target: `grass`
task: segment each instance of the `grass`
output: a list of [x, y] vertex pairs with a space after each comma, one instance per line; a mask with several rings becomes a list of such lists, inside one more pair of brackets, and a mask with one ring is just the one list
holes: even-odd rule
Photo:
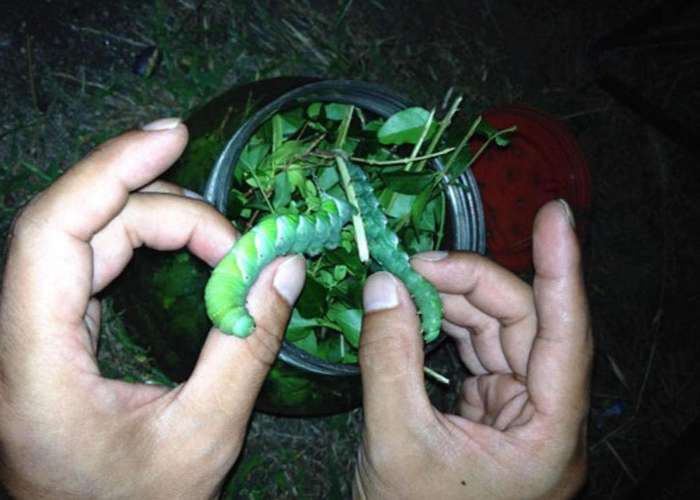
[[[698, 297], [689, 273], [682, 271], [698, 246], [697, 235], [687, 230], [699, 216], [684, 173], [685, 156], [593, 87], [577, 58], [578, 43], [607, 30], [630, 13], [614, 6], [580, 14], [551, 6], [518, 10], [518, 6], [485, 1], [469, 4], [471, 9], [448, 2], [437, 12], [426, 2], [404, 3], [390, 0], [319, 2], [309, 0], [273, 1], [172, 0], [148, 3], [124, 2], [104, 8], [112, 16], [106, 21], [98, 17], [101, 11], [73, 14], [57, 28], [62, 48], [52, 48], [51, 34], [21, 32], [14, 56], [0, 61], [5, 78], [0, 90], [0, 99], [5, 105], [5, 120], [0, 126], [0, 232], [4, 241], [16, 209], [96, 145], [119, 132], [162, 116], [184, 115], [235, 84], [282, 75], [302, 75], [352, 78], [379, 82], [420, 100], [425, 107], [439, 109], [447, 89], [465, 96], [463, 111], [472, 117], [497, 102], [523, 100], [563, 116], [578, 134], [594, 176], [594, 211], [590, 242], [586, 248], [587, 278], [595, 327], [597, 356], [593, 390], [589, 448], [592, 466], [585, 498], [616, 498], [628, 491], [669, 443], [697, 413], [697, 352], [692, 349]], [[227, 498], [347, 498], [361, 424], [360, 410], [329, 418], [293, 419], [255, 414]], [[156, 377], [148, 352], [119, 349], [119, 313], [109, 310], [103, 324], [101, 361], [126, 377]], [[154, 43], [163, 53], [162, 63], [151, 78], [139, 78], [130, 71], [137, 52]], [[440, 371], [455, 380], [464, 375], [452, 351], [438, 353]], [[430, 385], [431, 394], [444, 408], [455, 402], [441, 389]], [[603, 416], [615, 403], [622, 403], [622, 413]]]

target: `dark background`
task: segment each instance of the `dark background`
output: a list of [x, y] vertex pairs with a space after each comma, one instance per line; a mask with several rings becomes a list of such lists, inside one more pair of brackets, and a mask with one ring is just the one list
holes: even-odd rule
[[[441, 2], [385, 0], [259, 2], [174, 0], [158, 2], [59, 1], [7, 2], [0, 0], [0, 98], [3, 114], [0, 123], [0, 232], [3, 240], [16, 209], [101, 140], [159, 116], [184, 115], [235, 84], [281, 75], [329, 76], [377, 81], [411, 96], [428, 107], [440, 101], [449, 86], [465, 96], [465, 111], [472, 115], [497, 104], [520, 101], [560, 117], [578, 139], [590, 167], [593, 184], [593, 203], [589, 237], [584, 249], [587, 281], [596, 341], [589, 444], [590, 474], [581, 498], [692, 498], [699, 467], [692, 449], [698, 431], [687, 430], [698, 414], [698, 314], [700, 298], [697, 287], [698, 209], [697, 113], [700, 109], [700, 47], [698, 40], [700, 8], [691, 3], [642, 1], [548, 2], [478, 0]], [[235, 477], [238, 498], [346, 498], [362, 412], [358, 410], [336, 417], [299, 420], [256, 414]], [[162, 49], [164, 61], [150, 79], [133, 74], [132, 67], [138, 54], [152, 44]], [[616, 38], [599, 41], [657, 5], [662, 5], [647, 21]]]

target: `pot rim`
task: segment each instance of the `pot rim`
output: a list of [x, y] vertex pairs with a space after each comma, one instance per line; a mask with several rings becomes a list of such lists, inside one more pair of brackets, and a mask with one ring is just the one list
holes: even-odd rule
[[[222, 213], [226, 213], [228, 193], [234, 167], [243, 149], [257, 129], [279, 111], [314, 102], [335, 102], [354, 105], [386, 118], [398, 111], [415, 105], [408, 99], [397, 93], [377, 84], [352, 80], [322, 80], [303, 85], [280, 96], [262, 107], [243, 123], [231, 137], [215, 162], [205, 186], [203, 197]], [[483, 208], [477, 184], [472, 172], [468, 169], [459, 179], [459, 188], [453, 184], [447, 185], [447, 199], [454, 228], [454, 249], [485, 253], [485, 233]], [[358, 364], [338, 364], [325, 361], [284, 340], [279, 355], [280, 360], [303, 371], [326, 376], [357, 376], [361, 373]], [[446, 335], [442, 331], [438, 338], [425, 346], [425, 352], [430, 354], [444, 339]], [[445, 168], [439, 158], [430, 162], [436, 170]]]

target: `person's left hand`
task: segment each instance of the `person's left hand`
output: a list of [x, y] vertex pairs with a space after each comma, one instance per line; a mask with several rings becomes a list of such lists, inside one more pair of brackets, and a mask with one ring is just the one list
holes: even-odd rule
[[101, 306], [94, 297], [124, 269], [136, 248], [145, 245], [161, 251], [185, 247], [210, 265], [216, 264], [231, 246], [236, 234], [231, 224], [210, 205], [188, 196], [180, 187], [153, 180], [175, 161], [187, 143], [187, 130], [178, 120], [166, 119], [116, 138], [102, 145], [71, 169], [23, 210], [12, 229], [0, 297], [0, 479], [17, 498], [215, 498], [226, 474], [240, 452], [246, 428], [258, 391], [279, 349], [292, 304], [304, 284], [305, 262], [299, 255], [276, 260], [265, 269], [249, 293], [247, 306], [256, 320], [257, 328], [247, 339], [227, 336], [212, 328], [190, 380], [174, 389], [102, 379], [96, 361]]

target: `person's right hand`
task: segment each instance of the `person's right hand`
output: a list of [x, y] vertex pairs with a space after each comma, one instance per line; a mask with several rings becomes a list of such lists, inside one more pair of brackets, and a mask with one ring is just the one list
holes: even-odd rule
[[360, 363], [363, 379], [365, 424], [354, 484], [355, 499], [536, 499], [569, 498], [584, 484], [586, 465], [586, 419], [589, 401], [589, 381], [592, 357], [592, 338], [580, 262], [580, 254], [568, 206], [552, 201], [539, 212], [534, 229], [534, 262], [536, 273], [533, 288], [484, 257], [455, 251], [448, 254], [434, 252], [413, 257], [413, 267], [436, 286], [442, 296], [445, 312], [443, 329], [455, 339], [462, 359], [472, 375], [463, 382], [460, 415], [442, 414], [431, 405], [423, 383], [423, 342], [418, 333], [419, 323], [413, 303], [405, 287], [388, 273], [377, 273], [368, 280], [364, 291], [365, 312], [360, 350]]

